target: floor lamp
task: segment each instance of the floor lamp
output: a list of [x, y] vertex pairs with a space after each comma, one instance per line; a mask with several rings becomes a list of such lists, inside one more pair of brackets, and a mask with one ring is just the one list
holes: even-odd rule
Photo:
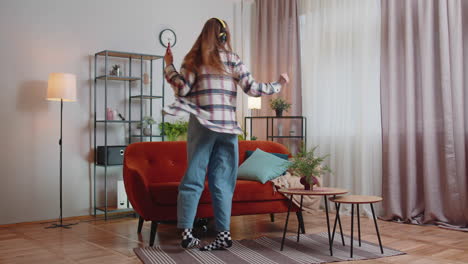
[[71, 225], [75, 225], [78, 223], [68, 224], [63, 224], [63, 219], [62, 214], [63, 210], [62, 203], [62, 133], [63, 111], [63, 102], [72, 102], [76, 101], [76, 77], [74, 74], [62, 73], [50, 73], [48, 81], [47, 100], [54, 101], [60, 101], [60, 137], [59, 141], [60, 155], [59, 176], [60, 182], [60, 216], [59, 223], [52, 224], [52, 225], [45, 228], [65, 228], [69, 229]]

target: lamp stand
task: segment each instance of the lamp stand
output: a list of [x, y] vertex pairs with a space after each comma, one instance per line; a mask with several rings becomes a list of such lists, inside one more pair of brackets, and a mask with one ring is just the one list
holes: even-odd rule
[[256, 109], [251, 109], [251, 116], [260, 116], [259, 113], [259, 109], [254, 108]]
[[46, 227], [46, 229], [55, 228], [64, 228], [68, 229], [72, 228], [69, 226], [74, 225], [78, 224], [77, 223], [63, 224], [63, 218], [62, 214], [63, 210], [62, 203], [62, 133], [63, 113], [63, 99], [61, 99], [60, 121], [60, 137], [59, 141], [60, 151], [60, 164], [59, 168], [60, 172], [59, 171], [60, 185], [60, 216], [59, 223], [55, 223], [50, 226]]

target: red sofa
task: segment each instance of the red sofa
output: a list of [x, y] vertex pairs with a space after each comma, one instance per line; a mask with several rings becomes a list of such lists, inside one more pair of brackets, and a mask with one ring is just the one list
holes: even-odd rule
[[[126, 149], [124, 158], [123, 177], [128, 198], [134, 209], [140, 216], [138, 232], [141, 232], [143, 221], [152, 221], [151, 228], [150, 245], [153, 245], [158, 223], [166, 221], [173, 221], [177, 219], [177, 205], [178, 185], [187, 168], [186, 141], [177, 141], [175, 142], [144, 142], [131, 144]], [[265, 184], [258, 182], [242, 180], [237, 180], [236, 186], [233, 198], [232, 215], [271, 214], [273, 222], [273, 213], [288, 212], [288, 199], [280, 193], [274, 192], [271, 181]], [[284, 145], [269, 141], [239, 141], [239, 165], [245, 160], [247, 150], [254, 150], [259, 148], [266, 152], [290, 154]], [[197, 213], [197, 218], [213, 218], [213, 212], [210, 194], [206, 183], [200, 200]], [[292, 210], [296, 212], [299, 221], [303, 228], [302, 214], [294, 204]]]

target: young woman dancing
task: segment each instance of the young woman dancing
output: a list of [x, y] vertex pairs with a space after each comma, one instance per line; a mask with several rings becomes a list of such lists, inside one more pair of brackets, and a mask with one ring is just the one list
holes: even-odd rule
[[205, 24], [202, 31], [189, 53], [186, 55], [179, 74], [173, 64], [173, 56], [170, 47], [166, 50], [165, 58], [165, 77], [172, 87], [177, 100], [172, 104], [164, 108], [164, 112], [173, 115], [190, 113], [187, 142], [188, 167], [183, 178], [180, 183], [177, 205], [178, 228], [183, 229], [181, 247], [186, 248], [199, 247], [200, 240], [192, 235], [192, 229], [200, 197], [207, 177], [214, 212], [215, 224], [218, 234], [215, 241], [199, 250], [216, 250], [230, 247], [232, 243], [230, 232], [230, 222], [233, 192], [235, 188], [238, 164], [238, 135], [243, 133], [236, 120], [236, 109], [237, 85], [250, 96], [256, 97], [278, 93], [288, 81], [288, 74], [282, 74], [277, 82], [265, 83], [257, 83], [237, 54], [232, 52], [231, 43], [231, 36], [226, 22], [217, 18], [211, 18]]

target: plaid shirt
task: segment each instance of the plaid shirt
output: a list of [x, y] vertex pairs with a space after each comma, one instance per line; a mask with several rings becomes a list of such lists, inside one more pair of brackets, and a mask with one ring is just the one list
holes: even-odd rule
[[165, 67], [165, 78], [172, 87], [176, 96], [176, 101], [162, 110], [169, 115], [180, 115], [186, 113], [195, 115], [201, 124], [213, 131], [217, 132], [233, 134], [243, 134], [242, 130], [239, 126], [236, 120], [237, 84], [241, 87], [244, 92], [250, 96], [257, 97], [264, 95], [269, 95], [280, 92], [281, 84], [277, 82], [269, 83], [257, 83], [252, 76], [237, 54], [230, 52], [219, 51], [227, 72], [231, 75], [221, 74], [213, 74], [202, 68], [199, 74], [188, 72], [183, 66], [178, 74], [173, 64]]

